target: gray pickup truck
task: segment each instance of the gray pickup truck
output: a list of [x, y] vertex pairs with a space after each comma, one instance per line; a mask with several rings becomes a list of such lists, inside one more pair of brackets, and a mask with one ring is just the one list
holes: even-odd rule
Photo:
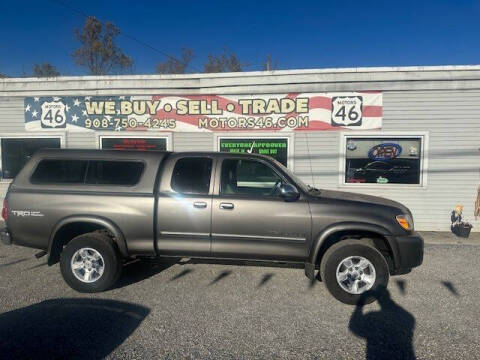
[[380, 286], [386, 286], [390, 275], [406, 273], [423, 262], [423, 239], [415, 232], [411, 212], [399, 203], [378, 197], [336, 191], [320, 190], [305, 184], [281, 164], [272, 158], [252, 154], [151, 152], [88, 150], [45, 150], [36, 153], [12, 182], [5, 199], [2, 214], [7, 227], [0, 232], [2, 242], [40, 249], [39, 256], [47, 255], [49, 265], [59, 262], [63, 278], [74, 289], [81, 292], [99, 292], [112, 287], [119, 277], [124, 260], [141, 257], [195, 257], [279, 261], [305, 264], [305, 275], [314, 282], [318, 269], [320, 278], [334, 297], [345, 303], [354, 304], [365, 291]]

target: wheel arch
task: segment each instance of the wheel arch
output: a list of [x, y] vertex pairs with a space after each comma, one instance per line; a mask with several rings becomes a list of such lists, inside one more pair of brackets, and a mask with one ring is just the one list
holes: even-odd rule
[[388, 251], [391, 256], [393, 263], [388, 265], [393, 269], [398, 263], [398, 251], [395, 244], [391, 239], [389, 231], [380, 225], [358, 222], [350, 222], [346, 223], [342, 223], [332, 224], [315, 237], [311, 249], [308, 260], [310, 264], [319, 264], [321, 261], [323, 256], [330, 246], [347, 237], [353, 238], [358, 237], [358, 239], [365, 238], [370, 238], [374, 239], [374, 244], [377, 248], [382, 246], [382, 242], [384, 245], [384, 250]]
[[52, 265], [59, 261], [60, 256], [63, 246], [76, 236], [97, 230], [106, 230], [110, 233], [120, 252], [124, 257], [128, 257], [128, 250], [125, 238], [119, 227], [113, 222], [108, 219], [96, 216], [86, 215], [74, 215], [61, 219], [54, 227], [49, 238], [48, 249], [48, 265]]

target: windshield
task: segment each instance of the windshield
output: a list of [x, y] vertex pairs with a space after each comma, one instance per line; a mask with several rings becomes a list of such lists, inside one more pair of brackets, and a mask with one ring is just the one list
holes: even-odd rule
[[279, 167], [292, 179], [293, 179], [297, 186], [298, 185], [304, 192], [308, 192], [311, 190], [315, 188], [303, 182], [299, 177], [294, 174], [285, 166], [277, 160], [273, 158], [270, 160], [273, 160], [275, 164]]

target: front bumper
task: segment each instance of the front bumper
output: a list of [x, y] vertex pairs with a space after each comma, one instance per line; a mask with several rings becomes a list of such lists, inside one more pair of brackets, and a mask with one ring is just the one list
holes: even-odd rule
[[393, 237], [394, 243], [396, 244], [398, 252], [397, 253], [395, 268], [399, 271], [413, 268], [418, 266], [422, 264], [423, 260], [424, 248], [424, 241], [422, 237], [418, 233], [414, 233], [406, 236], [397, 236]]
[[12, 244], [12, 240], [10, 235], [6, 228], [2, 228], [4, 229], [0, 229], [0, 240], [3, 244], [7, 245], [11, 245]]

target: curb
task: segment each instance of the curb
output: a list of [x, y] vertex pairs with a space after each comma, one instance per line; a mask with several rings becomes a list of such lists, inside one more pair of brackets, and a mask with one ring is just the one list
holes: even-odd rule
[[425, 244], [432, 244], [437, 245], [441, 244], [454, 245], [480, 245], [480, 233], [476, 232], [470, 234], [469, 238], [464, 238], [458, 237], [452, 233], [447, 231], [443, 232], [434, 232], [424, 231], [426, 232], [419, 231], [419, 233], [424, 239]]

